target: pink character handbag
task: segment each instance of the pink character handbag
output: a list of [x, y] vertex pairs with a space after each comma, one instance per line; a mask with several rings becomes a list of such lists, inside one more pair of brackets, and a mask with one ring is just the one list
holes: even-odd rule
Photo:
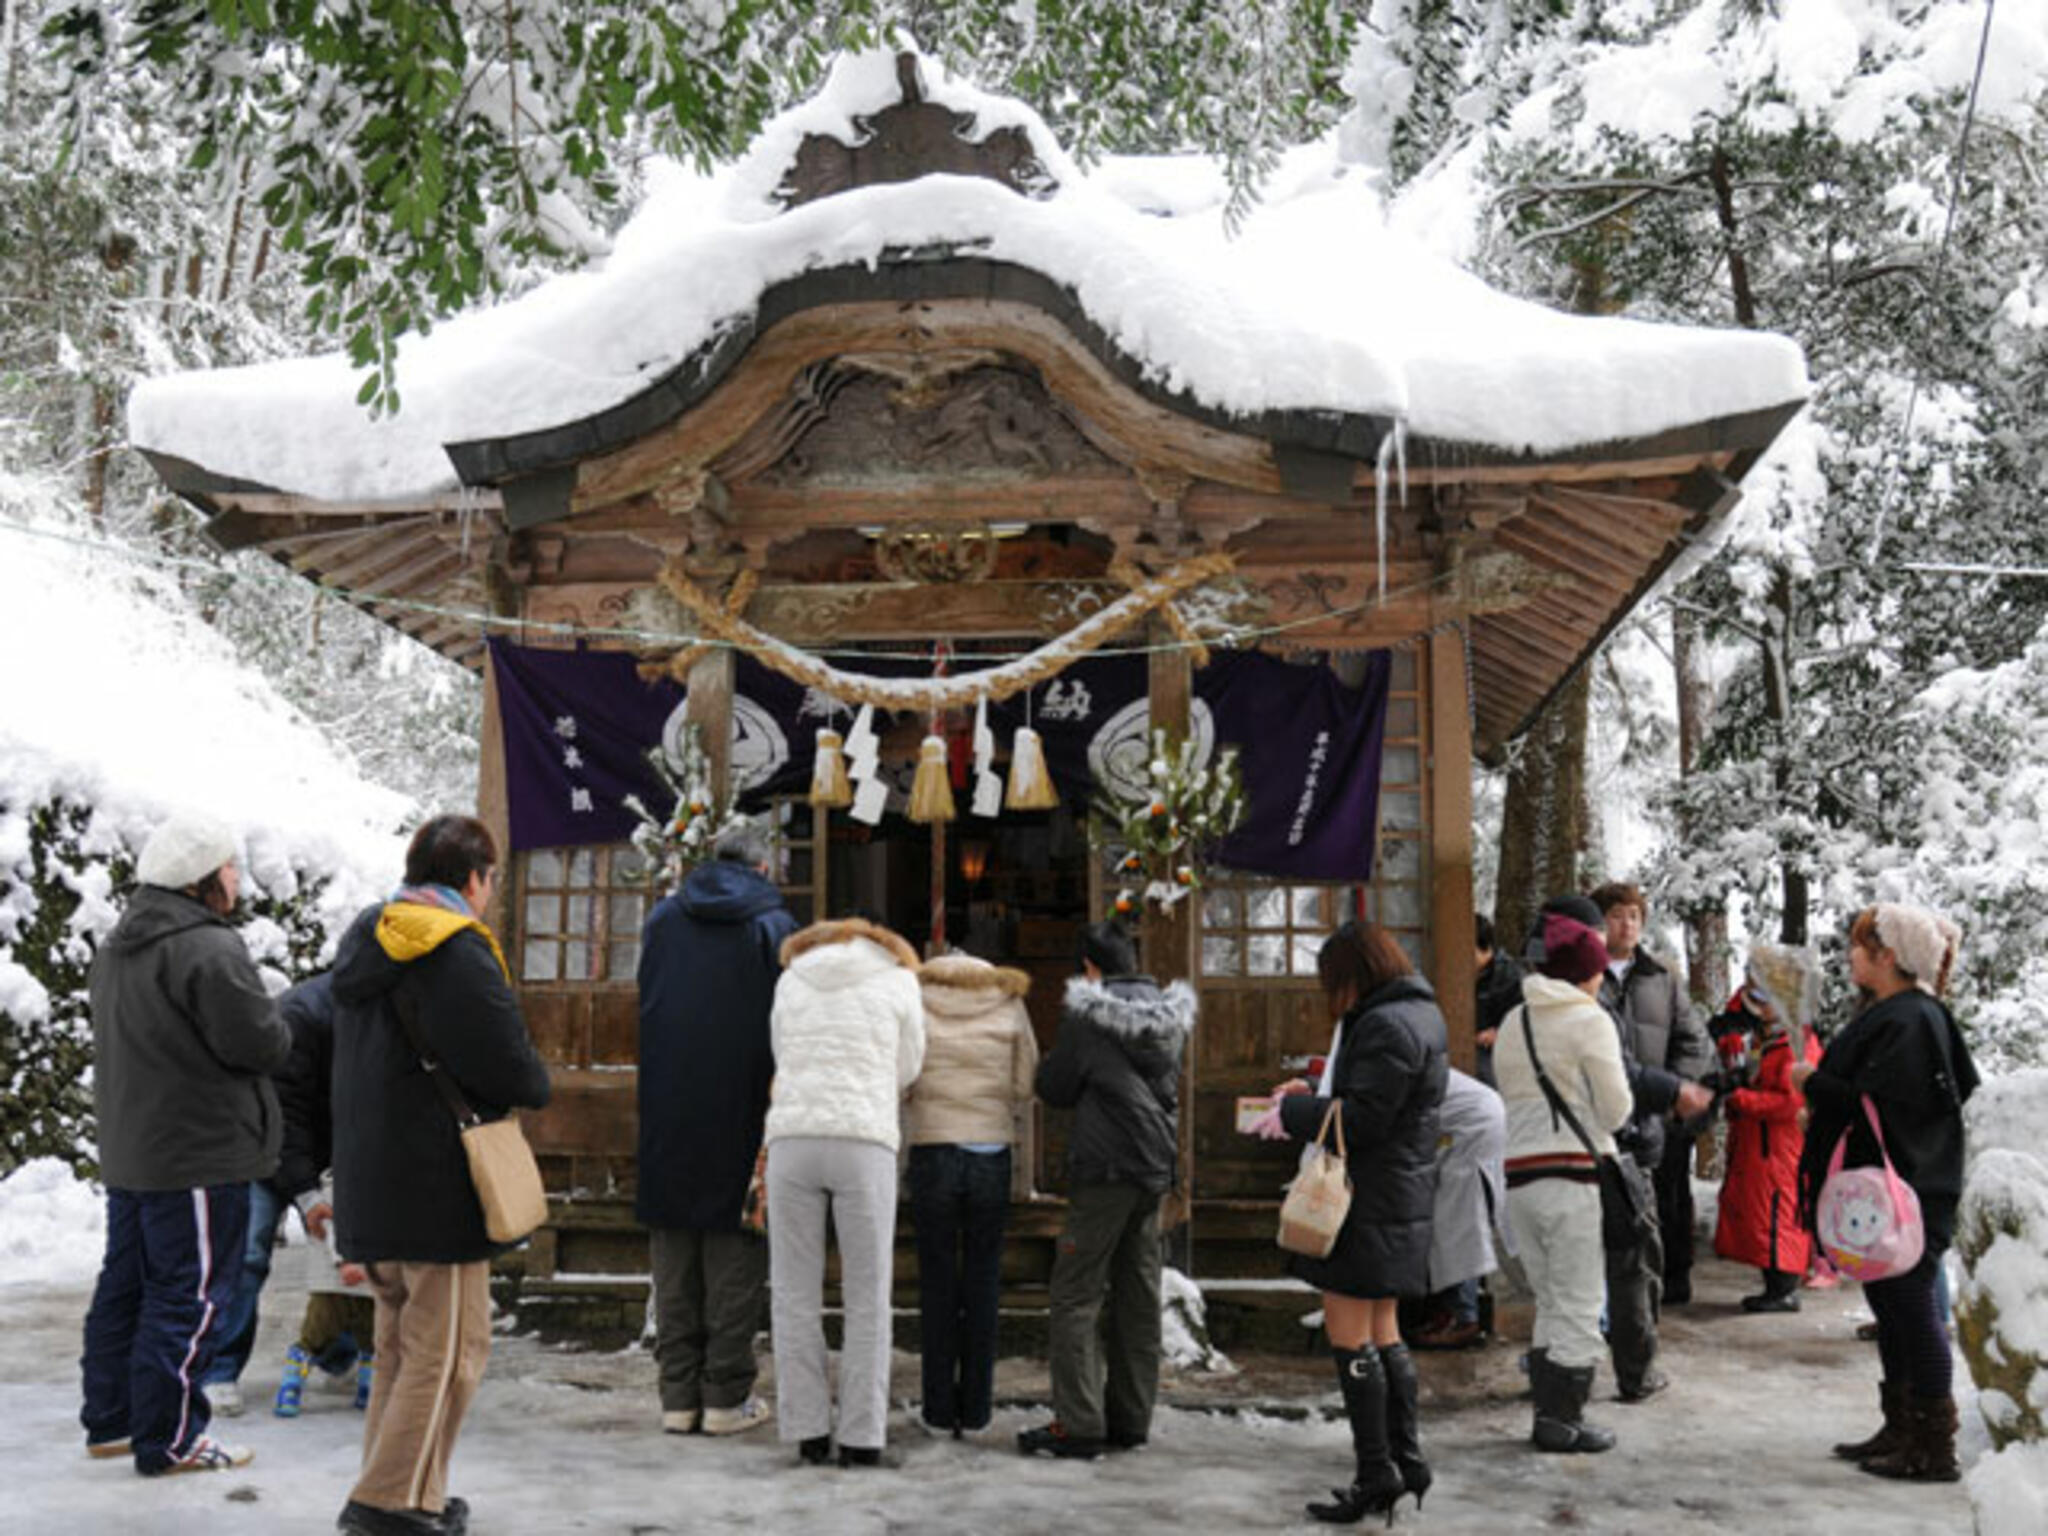
[[1924, 1229], [1918, 1196], [1895, 1172], [1885, 1147], [1881, 1125], [1868, 1094], [1861, 1102], [1878, 1143], [1882, 1165], [1844, 1170], [1842, 1166], [1849, 1132], [1846, 1128], [1833, 1150], [1826, 1179], [1816, 1202], [1816, 1234], [1826, 1256], [1839, 1272], [1862, 1283], [1900, 1276], [1918, 1265], [1924, 1250]]

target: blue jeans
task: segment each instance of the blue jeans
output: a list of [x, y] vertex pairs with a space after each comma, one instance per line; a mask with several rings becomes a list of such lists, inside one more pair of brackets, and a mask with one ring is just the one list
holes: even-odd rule
[[258, 1326], [258, 1301], [271, 1269], [276, 1231], [285, 1206], [266, 1181], [254, 1181], [248, 1185], [248, 1228], [242, 1256], [239, 1282], [220, 1322], [220, 1347], [202, 1380], [203, 1385], [238, 1382], [252, 1353]]
[[247, 1227], [249, 1185], [238, 1183], [201, 1188], [143, 1192], [110, 1188], [107, 1192], [106, 1249], [84, 1329], [82, 1367], [84, 1404], [80, 1416], [89, 1444], [131, 1439], [136, 1467], [145, 1474], [161, 1473], [189, 1451], [207, 1428], [210, 1414], [199, 1386], [221, 1338], [221, 1319], [237, 1288]]
[[955, 1145], [920, 1145], [910, 1149], [908, 1179], [918, 1252], [921, 1301], [922, 1415], [928, 1425], [977, 1431], [990, 1423], [1003, 1240], [1008, 1211], [1012, 1158], [1009, 1148], [995, 1153], [971, 1153]]
[[1477, 1323], [1480, 1317], [1479, 1306], [1480, 1282], [1476, 1276], [1462, 1282], [1452, 1288], [1453, 1302], [1453, 1316], [1458, 1323]]

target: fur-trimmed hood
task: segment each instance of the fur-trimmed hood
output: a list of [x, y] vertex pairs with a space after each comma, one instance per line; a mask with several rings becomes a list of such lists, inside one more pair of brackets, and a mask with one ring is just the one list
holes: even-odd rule
[[863, 939], [878, 947], [897, 964], [914, 972], [919, 969], [919, 959], [910, 944], [891, 930], [860, 917], [817, 922], [797, 931], [784, 940], [780, 948], [780, 961], [786, 969], [800, 958], [831, 946], [852, 944]]
[[957, 954], [938, 957], [918, 966], [918, 976], [928, 1012], [941, 1015], [975, 1015], [986, 1011], [1005, 998], [1024, 998], [1030, 990], [1030, 977], [1020, 970], [998, 966], [972, 955]]
[[1068, 1014], [1129, 1042], [1154, 1042], [1177, 1049], [1194, 1026], [1198, 1004], [1193, 989], [1184, 981], [1174, 981], [1162, 990], [1150, 977], [1132, 975], [1095, 981], [1083, 976], [1068, 979], [1064, 999]]
[[790, 935], [781, 946], [784, 969], [777, 985], [769, 1023], [777, 1076], [764, 1134], [770, 1142], [786, 1137], [830, 1137], [873, 1142], [895, 1151], [900, 1142], [898, 1103], [919, 1074], [925, 1048], [925, 1017], [914, 952], [901, 937], [875, 924], [854, 919], [818, 923]]

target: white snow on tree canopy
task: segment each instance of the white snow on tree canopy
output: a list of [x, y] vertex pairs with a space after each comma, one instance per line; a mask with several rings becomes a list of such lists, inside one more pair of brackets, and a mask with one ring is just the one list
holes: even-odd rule
[[1037, 200], [978, 177], [942, 176], [848, 191], [782, 212], [769, 199], [805, 133], [860, 140], [858, 122], [895, 99], [894, 57], [880, 52], [842, 59], [817, 97], [768, 124], [751, 153], [705, 180], [677, 168], [649, 177], [650, 193], [601, 266], [559, 278], [510, 303], [461, 315], [400, 350], [398, 414], [374, 421], [355, 402], [359, 379], [342, 354], [146, 380], [130, 398], [130, 441], [226, 476], [327, 500], [407, 500], [456, 487], [443, 444], [542, 430], [625, 402], [754, 312], [765, 289], [813, 270], [879, 262], [888, 250], [937, 248], [1028, 268], [1070, 289], [1085, 312], [1158, 383], [1219, 411], [1324, 410], [1396, 416], [1429, 439], [1540, 453], [1634, 437], [1801, 399], [1809, 387], [1800, 350], [1782, 337], [1565, 315], [1498, 293], [1438, 257], [1410, 230], [1392, 231], [1363, 174], [1343, 168], [1335, 141], [1297, 151], [1233, 239], [1199, 172], [1181, 156], [1145, 175], [1141, 159], [1124, 156], [1094, 179], [1076, 169], [1029, 107], [980, 92], [923, 62], [928, 96], [976, 118], [976, 135], [1007, 125], [1025, 131], [1060, 190]]
[[[30, 858], [26, 816], [59, 797], [93, 812], [85, 843], [95, 853], [137, 852], [162, 816], [188, 808], [213, 814], [235, 830], [250, 891], [291, 898], [305, 873], [330, 877], [317, 905], [321, 919], [334, 933], [362, 904], [383, 894], [402, 867], [401, 829], [414, 808], [404, 797], [366, 782], [316, 727], [234, 657], [228, 642], [192, 612], [172, 575], [68, 543], [73, 529], [14, 504], [9, 483], [0, 486], [0, 649], [10, 660], [0, 672], [0, 863], [19, 873]], [[0, 911], [0, 1005], [20, 1019], [42, 1016], [41, 990], [12, 957], [13, 923]], [[98, 939], [119, 913], [101, 872], [72, 926]]]

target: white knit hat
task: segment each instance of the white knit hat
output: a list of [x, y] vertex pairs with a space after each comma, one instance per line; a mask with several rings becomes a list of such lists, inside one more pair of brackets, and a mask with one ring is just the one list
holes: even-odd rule
[[239, 856], [234, 834], [222, 823], [201, 813], [181, 810], [159, 825], [147, 840], [135, 870], [140, 883], [177, 890], [194, 886]]
[[1894, 953], [1899, 968], [1910, 975], [1919, 989], [1932, 994], [1943, 979], [1944, 961], [1951, 968], [1960, 946], [1961, 930], [1951, 921], [1925, 908], [1897, 903], [1880, 903], [1872, 910], [1878, 941]]

